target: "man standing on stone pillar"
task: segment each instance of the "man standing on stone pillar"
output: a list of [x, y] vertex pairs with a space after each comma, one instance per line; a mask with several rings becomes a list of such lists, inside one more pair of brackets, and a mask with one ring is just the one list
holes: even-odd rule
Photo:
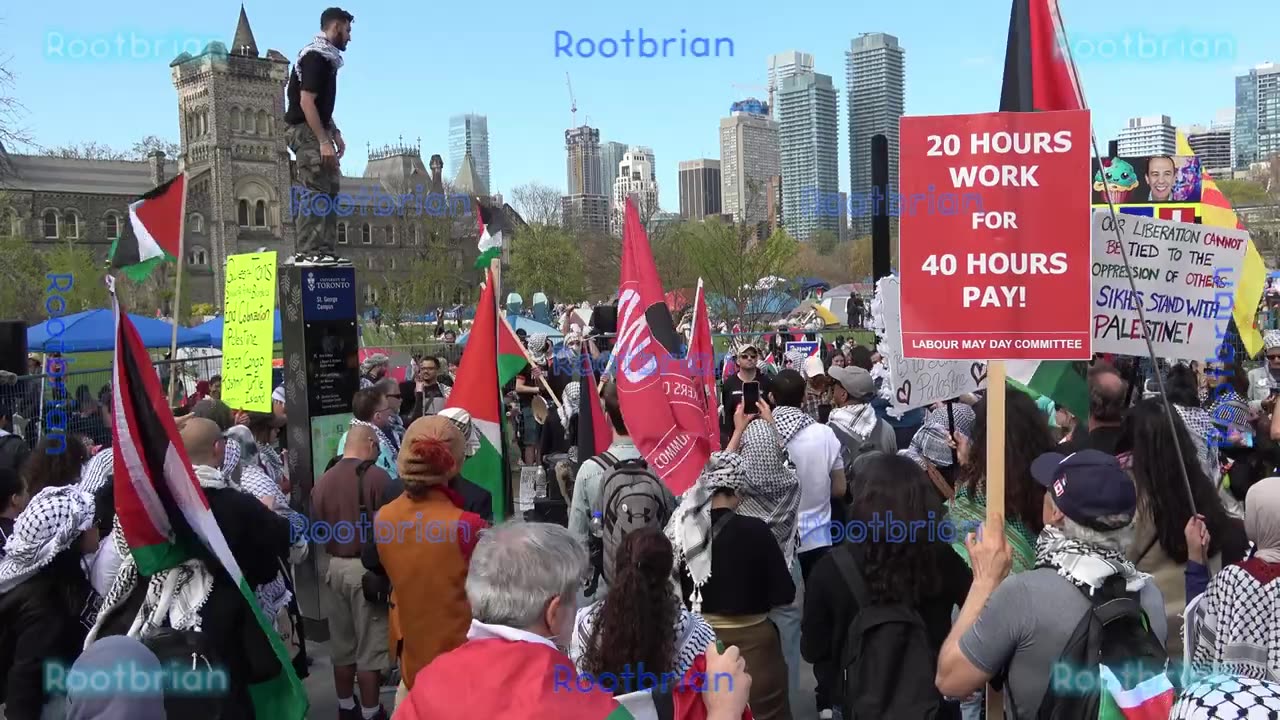
[[337, 225], [335, 213], [335, 197], [339, 191], [339, 162], [345, 151], [345, 142], [333, 119], [338, 71], [343, 65], [342, 53], [350, 40], [353, 15], [337, 7], [330, 7], [321, 14], [321, 30], [300, 53], [287, 83], [286, 137], [296, 159], [297, 180], [301, 183], [303, 192], [291, 193], [291, 212], [295, 218], [297, 237], [297, 251], [291, 263], [300, 266], [350, 266], [350, 261], [336, 256]]

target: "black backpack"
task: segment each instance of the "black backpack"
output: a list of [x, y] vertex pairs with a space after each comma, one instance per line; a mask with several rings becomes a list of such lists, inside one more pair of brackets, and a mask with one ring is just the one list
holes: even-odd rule
[[[1086, 589], [1078, 588], [1092, 604], [1076, 626], [1054, 668], [1050, 668], [1050, 677], [1057, 678], [1059, 668], [1068, 668], [1075, 679], [1068, 683], [1051, 682], [1036, 715], [1039, 720], [1094, 720], [1098, 719], [1101, 689], [1099, 666], [1104, 664], [1115, 670], [1119, 679], [1130, 689], [1145, 680], [1165, 674], [1168, 661], [1167, 651], [1151, 630], [1137, 593], [1126, 593], [1124, 579], [1117, 575], [1111, 577], [1091, 595]], [[1091, 673], [1091, 678], [1083, 677], [1081, 673]]]
[[907, 605], [873, 605], [865, 580], [851, 552], [836, 547], [830, 554], [854, 597], [858, 610], [846, 633], [840, 660], [843, 717], [847, 720], [874, 720], [900, 718], [931, 720], [938, 716], [943, 699], [935, 685], [937, 654], [932, 647], [923, 619], [917, 610]]

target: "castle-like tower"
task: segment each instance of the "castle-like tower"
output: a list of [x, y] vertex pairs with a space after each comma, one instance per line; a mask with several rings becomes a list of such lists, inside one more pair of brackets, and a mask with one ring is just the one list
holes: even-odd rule
[[177, 90], [182, 153], [189, 184], [186, 226], [187, 253], [207, 251], [209, 261], [203, 272], [191, 272], [193, 297], [211, 297], [222, 307], [226, 256], [264, 249], [277, 251], [281, 259], [294, 252], [295, 240], [290, 206], [291, 160], [284, 136], [284, 96], [291, 61], [274, 49], [261, 58], [243, 4], [231, 48], [212, 41], [198, 57], [184, 52], [170, 63], [173, 86]]

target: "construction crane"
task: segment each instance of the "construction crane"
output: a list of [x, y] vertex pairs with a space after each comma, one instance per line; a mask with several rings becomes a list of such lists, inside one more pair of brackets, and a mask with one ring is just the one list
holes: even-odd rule
[[576, 122], [576, 99], [573, 92], [570, 76], [568, 72], [566, 72], [566, 81], [571, 100], [572, 127], [577, 127]]

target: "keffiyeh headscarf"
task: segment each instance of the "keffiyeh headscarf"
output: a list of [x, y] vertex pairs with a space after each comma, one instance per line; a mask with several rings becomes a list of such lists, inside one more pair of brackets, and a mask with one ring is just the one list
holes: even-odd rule
[[1264, 342], [1264, 350], [1270, 350], [1280, 348], [1280, 330], [1272, 330], [1266, 332], [1263, 338]]
[[[136, 639], [145, 639], [162, 627], [183, 630], [199, 629], [201, 624], [200, 611], [208, 601], [214, 585], [214, 576], [201, 560], [190, 559], [175, 567], [157, 573], [149, 577], [145, 599], [127, 635]], [[131, 597], [141, 578], [135, 560], [125, 539], [117, 516], [112, 534], [109, 538], [122, 561], [115, 578], [101, 606], [95, 624], [86, 637], [84, 647], [89, 647], [94, 642], [107, 618]], [[197, 464], [192, 469], [202, 489], [217, 490], [233, 488], [218, 468]]]
[[112, 448], [108, 447], [99, 451], [85, 466], [81, 473], [79, 482], [77, 486], [81, 491], [93, 496], [111, 479], [114, 467]]
[[803, 374], [803, 366], [807, 354], [801, 350], [795, 349], [784, 352], [784, 364], [785, 368], [792, 369]]
[[[797, 539], [797, 515], [800, 499], [800, 490], [795, 467], [787, 456], [782, 439], [773, 424], [763, 420], [756, 420], [749, 424], [743, 434], [740, 453], [746, 463], [746, 470], [749, 481], [737, 513], [744, 516], [760, 518], [769, 526], [790, 567], [795, 558]], [[796, 415], [812, 420], [795, 408]]]
[[1053, 569], [1079, 587], [1090, 592], [1102, 587], [1106, 579], [1115, 575], [1121, 576], [1125, 581], [1127, 592], [1138, 592], [1147, 582], [1151, 576], [1138, 570], [1125, 556], [1123, 551], [1091, 543], [1087, 543], [1067, 537], [1058, 527], [1046, 526], [1038, 536], [1036, 548], [1036, 567]]
[[530, 356], [535, 363], [540, 365], [545, 364], [547, 357], [548, 336], [543, 333], [537, 333], [529, 336], [528, 351]]
[[59, 554], [72, 546], [83, 533], [94, 525], [94, 498], [74, 486], [46, 487], [30, 500], [28, 505], [19, 515], [5, 544], [5, 556], [0, 562], [0, 594], [7, 593], [49, 565]]
[[914, 435], [908, 448], [898, 453], [908, 457], [927, 470], [926, 465], [922, 461], [926, 460], [936, 467], [950, 467], [953, 463], [953, 454], [949, 441], [949, 429], [953, 419], [955, 432], [971, 438], [975, 415], [971, 407], [962, 403], [953, 403], [950, 421], [946, 407], [934, 410], [927, 415], [920, 428]]
[[301, 61], [308, 54], [314, 52], [320, 54], [333, 65], [335, 72], [341, 68], [344, 62], [341, 52], [327, 37], [324, 33], [320, 32], [316, 34], [308, 44], [302, 48], [294, 64], [294, 72], [297, 76], [300, 83], [303, 79], [301, 73]]
[[479, 432], [467, 411], [460, 408], [446, 408], [437, 415], [450, 419], [462, 434], [466, 443], [465, 450], [465, 457], [473, 457], [480, 447], [480, 439]]
[[[348, 425], [353, 426], [364, 426], [370, 428], [375, 434], [384, 453], [393, 458], [397, 456], [399, 452], [399, 446], [395, 444], [383, 430], [375, 425], [369, 422], [358, 420], [353, 417]], [[407, 431], [405, 443], [407, 443]]]
[[713, 494], [718, 490], [731, 490], [736, 495], [744, 499], [749, 492], [750, 480], [745, 459], [736, 453], [723, 451], [713, 453], [694, 486], [684, 495], [665, 530], [667, 536], [680, 559], [685, 563], [695, 586], [694, 594], [690, 599], [695, 613], [700, 612], [700, 587], [709, 579], [711, 572], [710, 537], [712, 526], [710, 516], [710, 504]]
[[580, 398], [580, 388], [579, 383], [573, 382], [568, 385], [563, 392], [560, 405], [557, 409], [562, 427], [567, 433], [571, 419], [579, 412]]

